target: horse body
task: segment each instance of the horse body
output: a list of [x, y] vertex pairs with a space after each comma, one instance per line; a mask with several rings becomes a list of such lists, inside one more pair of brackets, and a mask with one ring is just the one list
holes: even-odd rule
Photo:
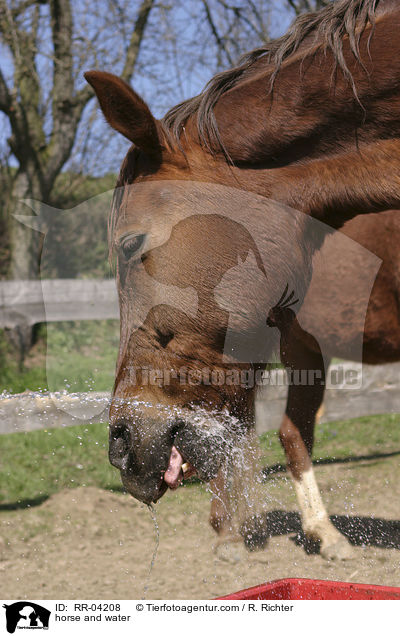
[[[124, 484], [134, 496], [145, 502], [156, 501], [169, 486], [177, 484], [184, 459], [206, 480], [216, 477], [236, 436], [251, 434], [255, 390], [203, 382], [182, 385], [177, 378], [183, 366], [197, 372], [202, 366], [221, 371], [258, 367], [250, 361], [239, 366], [233, 355], [226, 360], [224, 346], [229, 318], [213, 294], [226, 272], [252, 251], [255, 281], [261, 280], [257, 272], [264, 272], [264, 286], [243, 288], [243, 305], [237, 313], [237, 328], [250, 339], [262, 331], [267, 317], [289, 283], [295, 285], [301, 305], [312, 274], [311, 260], [324, 242], [335, 257], [334, 238], [325, 236], [359, 214], [382, 212], [371, 225], [370, 217], [352, 221], [343, 229], [373, 251], [390, 215], [384, 209], [400, 207], [400, 40], [400, 6], [388, 0], [340, 0], [317, 14], [298, 19], [285, 37], [249, 55], [241, 65], [213, 79], [201, 95], [173, 109], [160, 123], [154, 119], [145, 103], [121, 80], [110, 74], [93, 71], [85, 75], [95, 90], [108, 123], [135, 144], [122, 164], [110, 226], [111, 247], [119, 254], [117, 270], [121, 313], [121, 339], [113, 401], [110, 411], [110, 461], [120, 469]], [[326, 556], [346, 556], [348, 544], [330, 524], [312, 474], [310, 455], [315, 415], [323, 396], [323, 382], [317, 386], [291, 387], [281, 437], [300, 502], [305, 530], [320, 541]], [[398, 318], [397, 260], [391, 262], [385, 246], [385, 262], [371, 297], [365, 336], [365, 359], [378, 362], [396, 358], [398, 351], [397, 329], [390, 330]], [[318, 307], [318, 289], [329, 289], [327, 282], [314, 279], [299, 320], [317, 325], [316, 348], [301, 336], [308, 331], [294, 318], [280, 326], [285, 342], [284, 353], [289, 367], [325, 370], [321, 347], [323, 316]], [[243, 216], [239, 208], [231, 218], [218, 214], [218, 186], [274, 200], [281, 205], [281, 213], [272, 203], [263, 216], [255, 204], [259, 238], [243, 230]], [[350, 357], [352, 336], [364, 326], [352, 323], [351, 312], [330, 335], [331, 344]], [[133, 377], [136, 368], [168, 369], [170, 382], [150, 385]], [[180, 289], [183, 300], [173, 311], [148, 279]], [[212, 524], [223, 533], [230, 522], [229, 510], [213, 505]], [[333, 280], [330, 300], [344, 302], [350, 309], [356, 293], [352, 285], [349, 299]], [[195, 316], [185, 311], [184, 290], [195, 289], [198, 300]], [[215, 206], [215, 214], [189, 216], [184, 212], [204, 203]], [[138, 296], [150, 306], [143, 322], [138, 321], [133, 299]], [[324, 233], [314, 231], [313, 218], [330, 226]], [[226, 489], [220, 474], [216, 488], [217, 494]], [[285, 205], [301, 212], [290, 218]], [[201, 418], [193, 412], [193, 405], [203, 410]], [[222, 196], [225, 207], [230, 197]], [[173, 473], [171, 482], [163, 478]]]
[[[316, 264], [313, 277], [304, 303], [299, 313], [300, 322], [305, 330], [310, 330], [330, 358], [334, 357], [373, 364], [379, 364], [399, 361], [400, 354], [400, 219], [398, 210], [388, 210], [378, 216], [372, 215], [359, 216], [344, 225], [340, 232], [344, 234], [363, 246], [382, 260], [369, 300], [366, 315], [356, 315], [357, 296], [363, 283], [363, 271], [358, 262], [342, 257], [339, 236], [334, 234], [327, 238], [322, 250], [315, 255]], [[328, 272], [318, 264], [324, 261], [335, 264], [334, 271]], [[330, 330], [325, 329], [334, 313], [336, 319]], [[361, 339], [363, 343], [362, 349], [353, 345]], [[336, 318], [338, 309], [341, 315]]]
[[[312, 469], [311, 457], [314, 439], [314, 430], [317, 414], [323, 400], [326, 384], [326, 370], [332, 356], [373, 364], [393, 362], [400, 360], [400, 224], [399, 211], [395, 210], [376, 215], [359, 216], [344, 225], [341, 231], [328, 237], [320, 252], [314, 258], [314, 274], [303, 305], [287, 339], [284, 363], [288, 369], [319, 370], [323, 381], [309, 386], [289, 385], [287, 403], [280, 430], [280, 439], [285, 451], [289, 469], [292, 474], [302, 516], [304, 532], [321, 543], [321, 553], [328, 558], [346, 558], [352, 554], [347, 544], [331, 524], [319, 493]], [[357, 297], [365, 283], [362, 269], [357, 261], [344, 256], [340, 238], [341, 233], [355, 240], [383, 260], [373, 286], [366, 314], [357, 311]], [[323, 261], [336, 264], [334, 270], [327, 270], [318, 265]]]

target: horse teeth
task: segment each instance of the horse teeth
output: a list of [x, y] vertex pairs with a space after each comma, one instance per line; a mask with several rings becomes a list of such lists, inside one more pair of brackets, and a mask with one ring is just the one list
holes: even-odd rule
[[189, 463], [185, 462], [186, 463], [182, 464], [182, 467], [181, 468], [184, 475], [189, 469]]

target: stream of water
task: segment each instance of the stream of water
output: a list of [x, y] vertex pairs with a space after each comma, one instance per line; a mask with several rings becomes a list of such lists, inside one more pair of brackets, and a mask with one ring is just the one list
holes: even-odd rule
[[160, 540], [160, 536], [159, 527], [158, 523], [155, 509], [152, 504], [148, 504], [148, 508], [150, 512], [154, 524], [155, 534], [155, 546], [150, 564], [149, 570], [146, 579], [143, 592], [143, 596], [142, 600], [146, 600], [147, 595], [150, 581], [152, 572], [154, 567], [158, 551]]

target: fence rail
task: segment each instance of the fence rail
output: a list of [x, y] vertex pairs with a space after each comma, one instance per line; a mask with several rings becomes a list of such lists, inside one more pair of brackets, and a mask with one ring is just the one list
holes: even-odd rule
[[[115, 281], [111, 279], [96, 280], [76, 279], [59, 279], [35, 281], [0, 281], [0, 328], [13, 328], [20, 325], [33, 325], [40, 322], [51, 322], [77, 320], [119, 319], [119, 311]], [[88, 394], [69, 395], [28, 393], [0, 398], [0, 434], [5, 433], [63, 426], [83, 423], [107, 421], [109, 394], [92, 392]], [[382, 413], [400, 413], [400, 363], [376, 366], [364, 365], [362, 369], [362, 385], [355, 389], [331, 389], [326, 391], [322, 421], [329, 421]], [[287, 390], [286, 386], [268, 386], [259, 391], [256, 403], [256, 420], [258, 432], [277, 429], [285, 409]], [[349, 368], [355, 365], [348, 362]]]
[[[83, 394], [49, 394], [27, 393], [0, 398], [0, 433], [18, 432], [67, 426], [95, 422], [108, 422], [109, 394], [92, 392]], [[384, 413], [400, 413], [400, 363], [377, 366], [363, 365], [362, 386], [356, 389], [327, 389], [321, 421], [326, 422]], [[260, 391], [256, 403], [256, 425], [258, 433], [278, 429], [285, 409], [287, 388], [270, 386]]]
[[[322, 407], [320, 421], [325, 422], [349, 419], [363, 416], [390, 413], [400, 414], [400, 362], [383, 365], [363, 365], [360, 369], [362, 381], [360, 386], [356, 388], [330, 388], [326, 390]], [[279, 428], [286, 405], [287, 387], [265, 387], [259, 393], [256, 402], [256, 417], [257, 429], [259, 433]], [[330, 371], [353, 370], [355, 365], [351, 361], [330, 366]]]
[[42, 322], [53, 322], [77, 320], [119, 319], [119, 312], [116, 285], [113, 279], [96, 280], [92, 279], [45, 279], [47, 280], [9, 281], [0, 281], [0, 328], [14, 328], [18, 326], [30, 326]]

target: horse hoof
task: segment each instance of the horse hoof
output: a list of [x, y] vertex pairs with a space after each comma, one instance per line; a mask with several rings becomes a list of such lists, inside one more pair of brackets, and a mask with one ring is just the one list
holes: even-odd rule
[[354, 559], [356, 556], [354, 548], [350, 544], [343, 536], [339, 540], [334, 542], [327, 545], [321, 545], [320, 554], [324, 559], [332, 561], [341, 561]]

